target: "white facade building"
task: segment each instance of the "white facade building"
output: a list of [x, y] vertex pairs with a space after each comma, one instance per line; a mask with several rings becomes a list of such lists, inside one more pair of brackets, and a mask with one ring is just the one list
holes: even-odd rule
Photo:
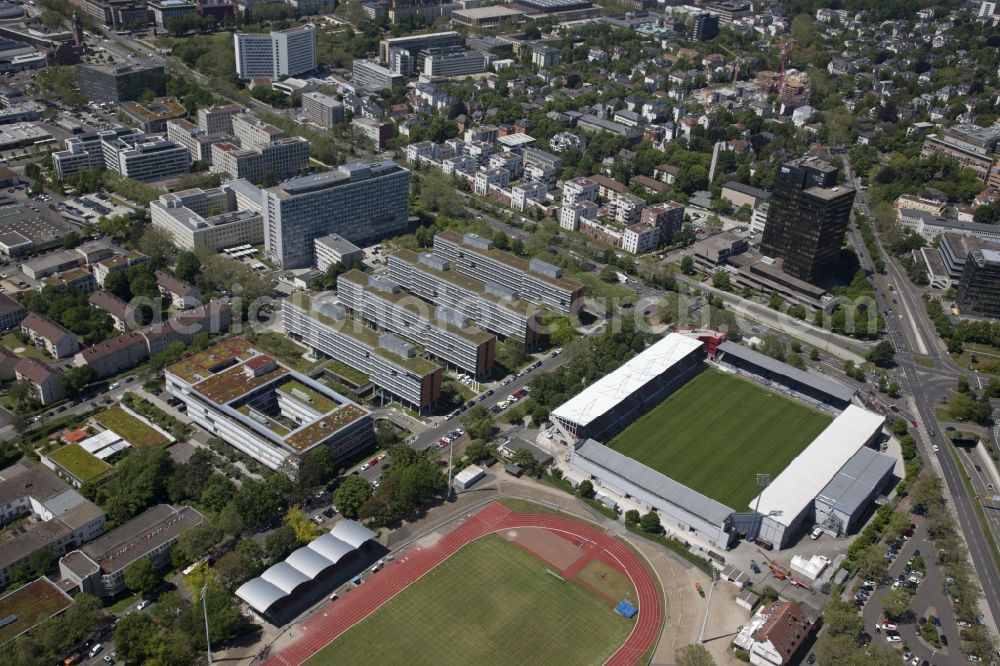
[[262, 78], [277, 79], [283, 76], [295, 76], [317, 69], [315, 26], [308, 24], [300, 27], [266, 34], [236, 33], [234, 39], [237, 74], [242, 79]]

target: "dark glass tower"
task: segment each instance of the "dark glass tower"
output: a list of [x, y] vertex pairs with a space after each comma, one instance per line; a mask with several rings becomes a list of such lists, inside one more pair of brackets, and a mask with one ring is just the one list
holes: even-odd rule
[[761, 254], [783, 261], [783, 270], [793, 277], [815, 284], [828, 276], [843, 244], [855, 193], [853, 188], [837, 184], [838, 170], [826, 161], [813, 157], [804, 157], [782, 164], [776, 177], [761, 246]]

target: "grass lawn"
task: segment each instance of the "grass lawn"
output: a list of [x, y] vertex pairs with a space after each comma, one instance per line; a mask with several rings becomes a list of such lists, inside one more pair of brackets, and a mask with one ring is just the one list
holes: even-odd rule
[[90, 454], [77, 444], [70, 444], [48, 455], [49, 458], [64, 468], [82, 482], [95, 478], [112, 469], [111, 465]]
[[752, 382], [713, 369], [700, 374], [611, 441], [609, 446], [711, 498], [735, 510], [746, 510], [750, 500], [757, 495], [756, 473], [769, 473], [776, 477], [832, 420], [831, 416], [768, 390]]
[[21, 342], [15, 333], [11, 332], [0, 337], [0, 344], [10, 350], [21, 349], [25, 350], [15, 353], [22, 358], [32, 358], [45, 361], [52, 360], [44, 351], [32, 345]]
[[578, 583], [562, 582], [546, 573], [546, 564], [496, 534], [473, 541], [306, 662], [310, 666], [322, 666], [354, 662], [363, 654], [363, 662], [381, 664], [491, 664], [601, 664], [624, 642], [633, 624], [615, 613], [612, 605]]
[[17, 620], [0, 629], [0, 645], [56, 613], [68, 607], [72, 603], [53, 585], [45, 581], [34, 581], [0, 598], [0, 618], [16, 616]]
[[328, 364], [327, 368], [344, 379], [358, 386], [365, 384], [369, 381], [368, 375], [333, 358]]
[[160, 433], [126, 412], [121, 407], [115, 406], [95, 416], [95, 420], [101, 425], [113, 431], [134, 446], [139, 447], [153, 447], [166, 445], [169, 440]]

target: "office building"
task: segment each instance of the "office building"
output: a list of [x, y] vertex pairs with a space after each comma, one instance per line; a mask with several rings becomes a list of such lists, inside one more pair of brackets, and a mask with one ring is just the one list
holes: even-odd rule
[[359, 116], [352, 119], [351, 124], [351, 128], [360, 140], [366, 143], [372, 150], [381, 151], [387, 147], [387, 142], [392, 136], [393, 124], [362, 116]]
[[216, 105], [208, 107], [203, 107], [198, 110], [198, 125], [209, 134], [220, 134], [233, 135], [233, 117], [239, 114], [245, 113], [246, 109], [238, 104], [230, 104], [226, 105]]
[[483, 282], [494, 283], [509, 290], [527, 302], [549, 307], [563, 314], [575, 313], [582, 304], [584, 285], [576, 281], [563, 277], [561, 269], [536, 258], [529, 261], [495, 248], [492, 241], [472, 233], [461, 235], [455, 232], [447, 231], [435, 235], [433, 253], [450, 262], [452, 269]]
[[337, 170], [291, 180], [263, 191], [261, 199], [264, 219], [266, 257], [284, 268], [310, 267], [314, 265], [314, 239], [334, 233], [350, 242], [361, 246], [405, 231], [408, 223], [409, 171], [389, 161], [368, 164], [353, 163], [340, 166]]
[[167, 391], [187, 404], [187, 416], [211, 435], [219, 437], [272, 470], [278, 470], [296, 479], [302, 457], [317, 447], [328, 446], [335, 466], [374, 443], [374, 426], [370, 412], [324, 385], [286, 367], [241, 338], [230, 338], [165, 369]]
[[124, 65], [94, 65], [78, 64], [77, 69], [77, 81], [81, 94], [91, 101], [118, 104], [122, 102], [136, 100], [149, 93], [158, 97], [166, 95], [164, 66]]
[[131, 120], [132, 124], [139, 127], [142, 131], [149, 133], [161, 133], [166, 132], [168, 121], [185, 118], [187, 117], [187, 111], [176, 98], [169, 97], [155, 99], [145, 104], [135, 101], [122, 102], [119, 106], [119, 111]]
[[182, 19], [188, 16], [192, 16], [198, 13], [197, 5], [186, 0], [160, 0], [151, 2], [147, 5], [153, 14], [153, 21], [155, 25], [162, 28], [169, 29], [172, 22]]
[[174, 507], [160, 503], [79, 549], [66, 554], [59, 562], [60, 573], [73, 587], [73, 592], [82, 592], [99, 597], [112, 597], [125, 591], [125, 572], [128, 566], [142, 559], [148, 559], [157, 570], [170, 564], [169, 553], [178, 540], [181, 534], [203, 522], [204, 518], [199, 512], [188, 506]]
[[394, 73], [390, 69], [369, 60], [357, 59], [353, 63], [353, 73], [352, 82], [358, 92], [379, 92], [386, 89], [391, 89], [404, 86], [406, 80], [403, 75]]
[[191, 167], [191, 156], [186, 147], [169, 140], [162, 136], [147, 136], [143, 133], [117, 137], [102, 137], [101, 148], [103, 152], [105, 168], [118, 174], [144, 182], [168, 179], [188, 173]]
[[996, 169], [997, 163], [996, 149], [1000, 136], [1000, 126], [982, 127], [969, 124], [959, 124], [943, 129], [940, 133], [930, 134], [925, 138], [921, 153], [922, 158], [939, 152], [953, 158], [963, 167], [972, 169], [982, 181], [991, 187], [1000, 187], [1000, 170]]
[[325, 129], [329, 129], [344, 121], [344, 109], [343, 104], [334, 98], [315, 91], [302, 94], [302, 110], [308, 120]]
[[232, 115], [229, 119], [232, 135], [237, 139], [240, 146], [246, 148], [252, 148], [262, 146], [287, 137], [286, 133], [282, 129], [246, 113]]
[[403, 337], [419, 345], [430, 355], [449, 366], [478, 377], [488, 375], [494, 364], [496, 337], [476, 327], [461, 313], [446, 307], [429, 305], [421, 299], [404, 291], [398, 283], [386, 277], [369, 276], [358, 270], [353, 270], [338, 277], [338, 295], [341, 304], [365, 325]]
[[485, 72], [492, 58], [491, 54], [475, 51], [466, 51], [463, 47], [430, 48], [421, 52], [423, 59], [423, 67], [422, 72], [425, 76], [433, 77], [466, 76]]
[[77, 135], [66, 139], [65, 144], [65, 150], [52, 153], [54, 169], [61, 179], [65, 179], [75, 174], [82, 169], [87, 168], [95, 169], [105, 167], [105, 157], [101, 142], [105, 139], [111, 140], [135, 135], [142, 136], [142, 132], [129, 127], [118, 127], [113, 129]]
[[391, 63], [391, 51], [395, 49], [409, 53], [409, 58], [406, 62], [409, 68], [404, 71], [398, 71], [401, 75], [408, 76], [423, 71], [423, 59], [420, 53], [428, 49], [454, 47], [463, 45], [464, 39], [460, 33], [453, 31], [442, 32], [387, 39], [380, 42], [379, 53], [379, 60], [384, 63]]
[[700, 13], [694, 17], [691, 34], [692, 40], [702, 42], [711, 40], [719, 34], [719, 17], [709, 13]]
[[192, 250], [203, 248], [215, 251], [243, 245], [258, 245], [263, 243], [263, 224], [259, 201], [254, 204], [254, 197], [259, 196], [259, 190], [246, 181], [236, 180], [211, 189], [194, 189], [165, 194], [150, 203], [151, 224], [168, 234], [174, 244], [181, 249]]
[[346, 240], [335, 234], [329, 234], [315, 239], [314, 244], [317, 270], [325, 271], [332, 265], [342, 264], [349, 267], [362, 262], [364, 254], [363, 250]]
[[14, 583], [14, 570], [36, 552], [48, 548], [60, 554], [79, 547], [104, 533], [106, 518], [104, 511], [72, 489], [52, 471], [32, 463], [26, 458], [21, 458], [18, 462], [0, 471], [0, 524], [6, 525], [21, 518], [30, 518], [4, 536], [0, 550], [0, 587]]
[[421, 411], [432, 407], [440, 398], [443, 371], [441, 367], [419, 356], [414, 346], [390, 333], [379, 333], [353, 318], [347, 316], [343, 307], [333, 302], [325, 302], [300, 293], [285, 300], [282, 307], [282, 320], [285, 334], [303, 344], [315, 354], [330, 357], [365, 374], [385, 401], [398, 400]]
[[552, 67], [559, 64], [561, 55], [560, 49], [544, 44], [532, 44], [530, 48], [531, 54], [531, 61], [533, 65], [539, 68], [543, 68]]
[[498, 29], [501, 25], [512, 28], [523, 20], [526, 14], [523, 10], [506, 5], [494, 5], [483, 7], [475, 7], [459, 10], [452, 13], [453, 24], [460, 25], [479, 30], [494, 28]]
[[414, 294], [434, 305], [444, 306], [456, 311], [472, 320], [481, 328], [524, 345], [531, 348], [541, 335], [540, 308], [518, 298], [516, 293], [496, 283], [486, 283], [453, 270], [448, 261], [430, 253], [418, 254], [409, 250], [401, 250], [387, 257], [387, 276]]
[[224, 174], [233, 179], [244, 179], [258, 184], [267, 177], [280, 180], [300, 175], [308, 168], [309, 152], [309, 141], [302, 137], [297, 136], [284, 138], [256, 147], [239, 147], [227, 142], [213, 143], [211, 147], [211, 172]]
[[761, 245], [761, 253], [773, 259], [782, 259], [782, 270], [793, 277], [814, 284], [829, 274], [843, 245], [855, 193], [852, 187], [837, 184], [838, 170], [831, 164], [815, 157], [803, 157], [781, 165], [776, 177], [769, 206], [768, 218]]
[[966, 259], [961, 279], [958, 286], [956, 301], [962, 314], [996, 319], [1000, 319], [1000, 250], [990, 249], [976, 249], [971, 252]]
[[191, 156], [192, 161], [199, 161], [210, 165], [212, 158], [211, 149], [213, 144], [231, 141], [231, 136], [224, 134], [209, 134], [199, 126], [187, 120], [181, 119], [168, 121], [166, 125], [167, 138], [186, 148]]
[[309, 24], [299, 27], [265, 34], [245, 33], [235, 33], [234, 38], [237, 73], [241, 79], [266, 78], [277, 79], [283, 76], [296, 76], [317, 69], [316, 50], [316, 36], [315, 27]]

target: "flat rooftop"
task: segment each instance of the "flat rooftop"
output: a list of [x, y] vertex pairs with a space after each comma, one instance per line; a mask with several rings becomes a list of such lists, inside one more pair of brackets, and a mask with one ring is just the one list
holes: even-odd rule
[[86, 555], [99, 564], [105, 574], [122, 570], [135, 561], [144, 557], [150, 552], [175, 539], [184, 531], [201, 523], [204, 518], [200, 513], [191, 507], [183, 506], [178, 509], [166, 504], [160, 504], [148, 510], [117, 528], [94, 540], [81, 549]]

